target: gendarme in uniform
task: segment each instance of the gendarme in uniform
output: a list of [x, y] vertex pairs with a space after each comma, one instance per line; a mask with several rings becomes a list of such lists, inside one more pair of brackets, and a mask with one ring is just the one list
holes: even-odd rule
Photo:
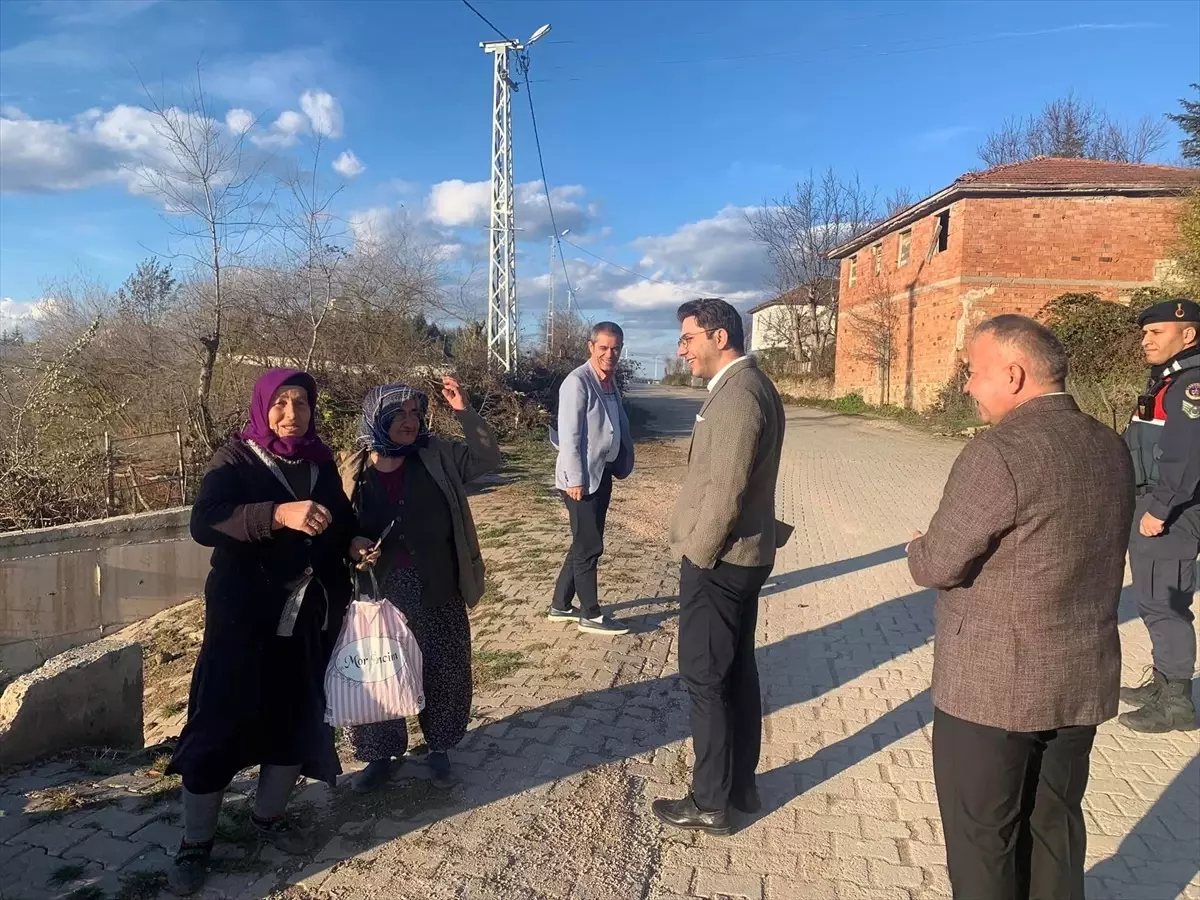
[[1136, 731], [1157, 732], [1193, 729], [1197, 713], [1190, 693], [1197, 653], [1192, 602], [1197, 585], [1196, 562], [1200, 544], [1200, 304], [1179, 298], [1150, 306], [1138, 318], [1148, 359], [1153, 362], [1149, 382], [1124, 435], [1132, 456], [1138, 495], [1129, 549], [1134, 589], [1140, 614], [1150, 634], [1153, 651], [1154, 677], [1140, 688], [1122, 690], [1122, 700], [1137, 704], [1140, 709], [1120, 716], [1121, 723]]

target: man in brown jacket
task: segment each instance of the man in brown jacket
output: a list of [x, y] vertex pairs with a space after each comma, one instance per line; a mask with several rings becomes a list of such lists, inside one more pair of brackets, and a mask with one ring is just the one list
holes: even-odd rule
[[679, 648], [680, 672], [689, 689], [695, 761], [691, 794], [680, 800], [656, 800], [652, 807], [660, 820], [676, 827], [729, 834], [728, 806], [750, 813], [761, 807], [754, 780], [761, 746], [761, 696], [754, 652], [759, 593], [774, 564], [775, 552], [792, 530], [775, 519], [775, 492], [784, 432], [784, 414], [781, 398], [770, 380], [745, 353], [740, 313], [722, 299], [703, 299], [683, 304], [677, 313], [681, 326], [678, 354], [687, 360], [693, 374], [708, 379], [708, 397], [696, 418], [685, 481], [670, 524], [670, 544], [681, 561]]
[[966, 900], [1083, 900], [1086, 831], [1081, 808], [1096, 725], [1116, 715], [1121, 664], [1117, 614], [1134, 499], [1130, 454], [1116, 433], [1083, 413], [1065, 391], [1068, 358], [1056, 337], [1042, 325], [1021, 316], [1001, 315], [978, 326], [968, 350], [970, 376], [966, 387], [990, 428], [972, 440], [957, 458], [927, 535], [915, 537], [908, 547], [909, 570], [917, 584], [940, 589], [935, 610], [933, 765], [954, 897]]

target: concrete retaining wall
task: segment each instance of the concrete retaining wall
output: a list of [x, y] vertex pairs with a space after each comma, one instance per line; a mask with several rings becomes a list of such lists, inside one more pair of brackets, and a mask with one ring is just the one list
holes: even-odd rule
[[59, 653], [97, 639], [179, 603], [202, 594], [211, 551], [192, 542], [188, 530], [190, 507], [56, 527], [0, 534], [0, 676], [9, 677], [32, 669]]

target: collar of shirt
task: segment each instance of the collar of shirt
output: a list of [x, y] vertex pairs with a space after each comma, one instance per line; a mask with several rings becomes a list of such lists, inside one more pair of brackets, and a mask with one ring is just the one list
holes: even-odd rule
[[708, 386], [708, 390], [711, 392], [715, 389], [722, 377], [728, 372], [730, 368], [748, 358], [746, 355], [742, 355], [728, 363], [713, 377]]

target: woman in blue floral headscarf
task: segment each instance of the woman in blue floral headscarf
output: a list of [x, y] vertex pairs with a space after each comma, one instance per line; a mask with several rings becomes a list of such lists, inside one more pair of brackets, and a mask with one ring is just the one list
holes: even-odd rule
[[[382, 594], [403, 612], [422, 652], [425, 705], [420, 718], [435, 784], [445, 787], [453, 784], [448, 751], [465, 736], [472, 698], [470, 627], [467, 612], [484, 593], [484, 568], [464, 484], [499, 467], [501, 459], [494, 431], [470, 406], [456, 379], [444, 377], [442, 394], [463, 427], [465, 442], [447, 440], [430, 433], [427, 394], [405, 384], [390, 384], [373, 389], [365, 398], [357, 450], [341, 463], [343, 488], [358, 512], [360, 533], [374, 540], [384, 536], [380, 549], [363, 562], [373, 566]], [[406, 722], [397, 720], [347, 729], [348, 738], [355, 757], [368, 764], [351, 782], [357, 792], [378, 789], [389, 777], [393, 758], [402, 758], [408, 746]]]

